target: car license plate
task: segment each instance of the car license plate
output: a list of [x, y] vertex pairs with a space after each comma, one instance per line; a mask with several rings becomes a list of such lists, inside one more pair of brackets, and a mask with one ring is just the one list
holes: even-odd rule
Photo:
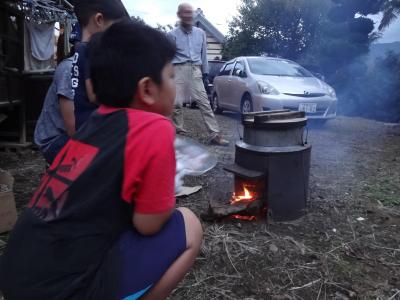
[[308, 113], [316, 113], [317, 109], [317, 104], [315, 103], [301, 103], [299, 106], [299, 111], [302, 111]]

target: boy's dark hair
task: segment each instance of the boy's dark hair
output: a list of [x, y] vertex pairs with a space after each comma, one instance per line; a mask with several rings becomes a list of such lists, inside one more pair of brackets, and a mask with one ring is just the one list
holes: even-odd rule
[[148, 26], [129, 20], [124, 20], [114, 24], [106, 31], [93, 36], [88, 46], [88, 50], [91, 78], [95, 94], [99, 103], [115, 107], [129, 107], [137, 90], [138, 82], [145, 77], [149, 77], [157, 84], [161, 84], [162, 80], [161, 73], [166, 64], [171, 61], [176, 52], [176, 48], [167, 37], [166, 35]]
[[104, 18], [108, 20], [118, 20], [125, 17], [129, 18], [129, 15], [121, 1], [122, 0], [74, 0], [74, 11], [79, 23], [83, 27], [88, 25], [90, 19], [94, 14], [99, 13], [103, 14]]

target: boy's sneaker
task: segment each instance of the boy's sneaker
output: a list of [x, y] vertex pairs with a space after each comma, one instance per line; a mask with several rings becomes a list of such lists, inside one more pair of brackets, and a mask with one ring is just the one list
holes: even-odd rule
[[223, 146], [227, 146], [229, 145], [229, 141], [228, 141], [224, 139], [219, 135], [216, 135], [215, 137], [211, 139], [210, 144], [214, 145]]

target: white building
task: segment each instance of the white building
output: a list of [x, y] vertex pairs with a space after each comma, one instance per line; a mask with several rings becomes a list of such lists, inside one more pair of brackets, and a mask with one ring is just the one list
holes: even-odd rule
[[206, 19], [202, 10], [198, 8], [195, 13], [195, 26], [199, 27], [205, 31], [207, 35], [207, 52], [208, 60], [220, 60], [222, 56], [222, 49], [225, 38], [223, 34], [210, 22]]

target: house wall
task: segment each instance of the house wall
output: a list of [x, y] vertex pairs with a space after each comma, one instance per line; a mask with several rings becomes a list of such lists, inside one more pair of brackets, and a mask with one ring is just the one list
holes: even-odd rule
[[207, 52], [208, 60], [215, 60], [216, 57], [220, 57], [218, 58], [221, 59], [222, 53], [222, 44], [220, 43], [213, 37], [207, 33]]

